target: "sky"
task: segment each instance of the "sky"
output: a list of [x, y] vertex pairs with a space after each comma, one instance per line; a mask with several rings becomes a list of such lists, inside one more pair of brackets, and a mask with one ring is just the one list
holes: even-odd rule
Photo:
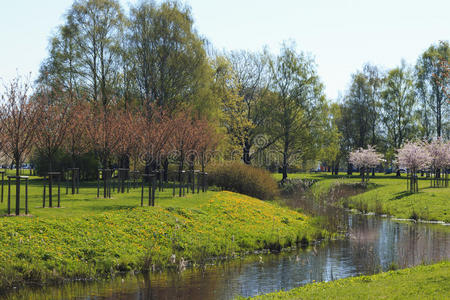
[[[385, 69], [395, 67], [404, 59], [407, 63], [414, 64], [421, 53], [433, 43], [450, 39], [450, 0], [370, 0], [296, 0], [182, 0], [191, 7], [196, 29], [200, 35], [208, 39], [217, 50], [240, 50], [260, 51], [266, 46], [274, 53], [278, 52], [283, 41], [295, 42], [298, 51], [307, 52], [315, 58], [319, 75], [324, 83], [328, 98], [334, 99], [345, 92], [351, 80], [351, 74], [362, 68], [363, 64], [367, 62], [378, 65]], [[0, 0], [0, 78], [6, 82], [18, 74], [22, 75], [31, 74], [32, 79], [36, 78], [40, 64], [47, 55], [48, 40], [57, 27], [64, 22], [64, 15], [71, 5], [73, 0]], [[120, 0], [125, 9], [132, 1]]]

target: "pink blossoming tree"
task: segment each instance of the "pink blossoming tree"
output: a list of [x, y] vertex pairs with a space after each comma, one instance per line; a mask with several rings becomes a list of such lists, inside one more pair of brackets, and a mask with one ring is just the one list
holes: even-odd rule
[[380, 163], [382, 159], [382, 155], [376, 152], [373, 146], [369, 145], [367, 149], [362, 148], [355, 150], [350, 153], [349, 162], [361, 170], [362, 178], [362, 182], [368, 181], [369, 177], [370, 169], [376, 167]]
[[430, 170], [432, 175], [431, 178], [431, 186], [436, 187], [444, 186], [448, 187], [448, 175], [447, 170], [450, 166], [450, 142], [445, 142], [440, 138], [438, 138], [426, 145], [430, 158]]
[[418, 181], [416, 173], [420, 170], [427, 169], [430, 165], [431, 161], [431, 157], [428, 150], [428, 144], [420, 141], [421, 142], [407, 142], [402, 148], [398, 149], [397, 160], [400, 167], [407, 168], [409, 176], [408, 175], [407, 186], [409, 191], [414, 193], [418, 191]]

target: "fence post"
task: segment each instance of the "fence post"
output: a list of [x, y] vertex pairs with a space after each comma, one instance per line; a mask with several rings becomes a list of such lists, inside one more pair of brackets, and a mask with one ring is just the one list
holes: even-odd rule
[[3, 203], [4, 195], [4, 181], [5, 171], [0, 171], [1, 175], [2, 173], [1, 189], [1, 203]]
[[61, 174], [59, 174], [58, 177], [58, 197], [57, 201], [58, 199], [57, 207], [60, 208], [60, 186], [61, 178]]
[[10, 198], [11, 192], [11, 181], [9, 176], [8, 179], [8, 199], [7, 212], [9, 216], [11, 213], [11, 204], [10, 202], [11, 198], [10, 200], [11, 196]]
[[25, 214], [28, 215], [28, 178], [29, 177], [25, 178]]
[[44, 176], [44, 180], [43, 185], [44, 185], [43, 194], [43, 208], [45, 208], [46, 196], [46, 176]]

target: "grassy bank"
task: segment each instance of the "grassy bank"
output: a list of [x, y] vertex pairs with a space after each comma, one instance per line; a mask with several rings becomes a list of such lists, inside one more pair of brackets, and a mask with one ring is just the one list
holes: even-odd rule
[[[430, 181], [424, 178], [419, 178], [419, 192], [414, 194], [407, 192], [406, 176], [398, 177], [394, 175], [387, 175], [377, 173], [375, 177], [371, 178], [365, 191], [342, 200], [340, 204], [363, 211], [376, 212], [382, 214], [386, 214], [401, 218], [412, 218], [426, 220], [432, 220], [450, 222], [450, 188], [434, 188], [430, 187]], [[327, 193], [334, 184], [354, 184], [360, 182], [360, 177], [356, 175], [350, 177], [344, 176], [336, 176], [325, 173], [314, 173], [306, 174], [289, 174], [290, 178], [306, 178], [320, 180], [312, 187], [315, 194]], [[279, 174], [275, 174], [276, 179], [281, 178]]]
[[95, 188], [82, 188], [80, 195], [63, 195], [62, 208], [39, 208], [41, 190], [38, 183], [30, 189], [30, 205], [32, 216], [10, 217], [0, 217], [0, 289], [24, 283], [47, 283], [66, 279], [107, 277], [117, 272], [138, 271], [171, 267], [176, 268], [182, 267], [187, 262], [200, 264], [210, 257], [232, 256], [236, 253], [242, 253], [259, 249], [278, 249], [288, 247], [300, 241], [310, 241], [326, 234], [315, 225], [313, 220], [302, 214], [275, 206], [269, 203], [231, 192], [209, 192], [202, 194], [191, 194], [183, 198], [171, 198], [171, 190], [160, 194], [155, 207], [138, 207], [140, 200], [140, 190], [134, 190], [128, 194], [114, 194], [114, 199], [95, 199]]
[[284, 292], [273, 293], [257, 297], [254, 299], [363, 299], [450, 299], [450, 262], [442, 262], [428, 266], [421, 266], [395, 271], [391, 271], [370, 276], [364, 276], [348, 278], [334, 281], [311, 284], [288, 291]]

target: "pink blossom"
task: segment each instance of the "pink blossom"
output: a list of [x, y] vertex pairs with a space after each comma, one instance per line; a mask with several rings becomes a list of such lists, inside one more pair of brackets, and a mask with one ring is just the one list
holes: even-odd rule
[[349, 162], [353, 164], [355, 167], [359, 168], [363, 167], [364, 168], [371, 168], [375, 167], [379, 164], [382, 159], [382, 155], [376, 152], [374, 148], [374, 147], [369, 145], [367, 149], [360, 148], [350, 153]]
[[440, 138], [438, 138], [429, 143], [426, 148], [430, 156], [430, 166], [434, 169], [445, 169], [450, 167], [450, 142], [445, 142]]
[[429, 153], [427, 148], [427, 144], [423, 142], [407, 142], [402, 148], [398, 149], [397, 160], [400, 167], [403, 167], [414, 171], [426, 169], [430, 166], [432, 158]]

